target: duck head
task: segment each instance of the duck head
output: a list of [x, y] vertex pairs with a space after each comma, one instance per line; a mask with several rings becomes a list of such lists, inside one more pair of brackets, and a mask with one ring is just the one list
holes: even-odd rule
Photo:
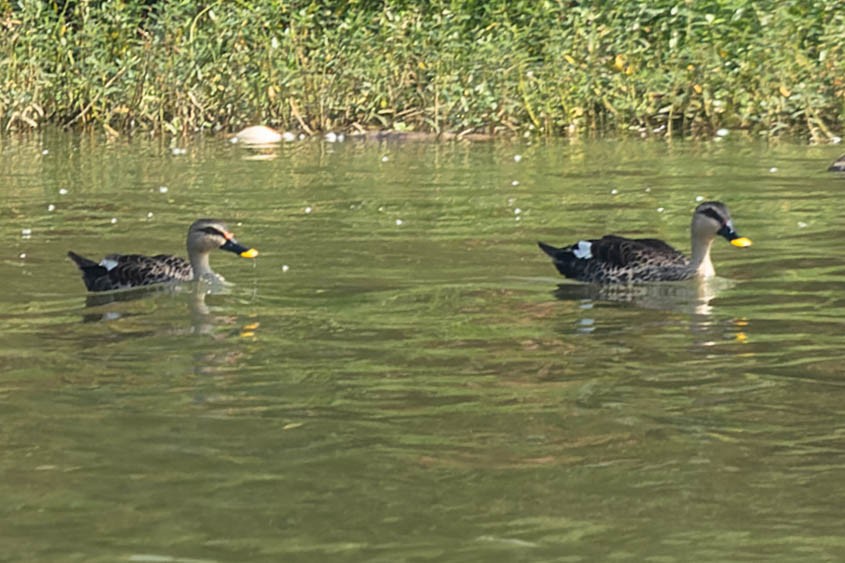
[[692, 224], [693, 239], [700, 239], [711, 240], [717, 236], [723, 237], [733, 245], [739, 247], [747, 247], [753, 244], [749, 238], [740, 236], [735, 230], [729, 211], [723, 203], [716, 201], [703, 202], [696, 207], [693, 217]]
[[189, 256], [207, 254], [217, 248], [235, 253], [245, 258], [255, 258], [259, 252], [255, 249], [241, 245], [234, 237], [223, 222], [211, 219], [201, 219], [194, 222], [189, 229], [187, 240], [187, 245]]

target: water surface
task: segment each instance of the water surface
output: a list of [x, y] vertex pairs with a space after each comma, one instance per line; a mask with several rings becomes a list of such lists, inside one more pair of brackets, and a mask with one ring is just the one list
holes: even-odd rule
[[[842, 364], [845, 213], [839, 201], [845, 178], [824, 172], [836, 147], [768, 146], [745, 140], [668, 144], [648, 142], [532, 143], [296, 142], [262, 155], [220, 140], [191, 140], [174, 147], [156, 140], [108, 141], [95, 136], [47, 135], [1, 140], [3, 188], [0, 317], [0, 463], [3, 530], [0, 549], [10, 561], [630, 561], [837, 560], [845, 550], [842, 516], [845, 451]], [[672, 284], [631, 291], [600, 291], [562, 280], [534, 241], [561, 244], [606, 233], [658, 237], [688, 251], [688, 224], [698, 198], [719, 199], [730, 205], [738, 231], [756, 242], [743, 251], [717, 241], [713, 258], [720, 279], [706, 286]], [[66, 251], [98, 258], [108, 252], [182, 253], [188, 224], [202, 216], [224, 217], [241, 241], [262, 251], [255, 262], [218, 252], [211, 264], [233, 284], [227, 292], [206, 295], [189, 287], [108, 303], [91, 303]]]

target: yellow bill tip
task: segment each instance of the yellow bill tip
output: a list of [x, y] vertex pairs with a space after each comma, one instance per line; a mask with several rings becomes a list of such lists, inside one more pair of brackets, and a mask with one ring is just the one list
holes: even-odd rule
[[246, 251], [240, 253], [240, 256], [246, 258], [254, 258], [259, 254], [257, 250], [253, 248], [249, 248], [251, 249], [245, 250]]
[[740, 237], [730, 241], [731, 244], [737, 247], [747, 247], [752, 245], [752, 241], [746, 237]]

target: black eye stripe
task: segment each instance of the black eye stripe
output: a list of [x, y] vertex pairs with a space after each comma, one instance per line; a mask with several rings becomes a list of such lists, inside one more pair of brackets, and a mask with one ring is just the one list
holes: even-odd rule
[[711, 208], [707, 208], [700, 211], [700, 213], [709, 217], [716, 221], [720, 224], [725, 224], [725, 220], [718, 212]]
[[209, 226], [210, 227], [205, 227], [201, 229], [200, 230], [205, 233], [222, 237], [222, 238], [226, 238], [224, 234], [219, 230], [213, 227]]

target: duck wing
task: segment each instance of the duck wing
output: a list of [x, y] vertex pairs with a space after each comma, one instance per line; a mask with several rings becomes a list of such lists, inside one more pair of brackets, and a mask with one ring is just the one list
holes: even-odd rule
[[553, 260], [554, 264], [560, 273], [569, 278], [594, 283], [627, 283], [645, 281], [669, 281], [685, 279], [690, 277], [689, 261], [684, 255], [666, 243], [657, 239], [631, 239], [608, 234], [600, 239], [582, 240], [569, 247], [557, 248], [540, 242], [540, 246]]
[[170, 255], [163, 255], [148, 256], [132, 254], [128, 255], [110, 254], [98, 263], [69, 251], [68, 256], [75, 262], [82, 272], [84, 281], [88, 290], [96, 292], [146, 286], [154, 284], [178, 281], [189, 281], [193, 279], [193, 271], [189, 262], [182, 258]]
[[631, 239], [614, 235], [606, 235], [600, 239], [590, 241], [592, 254], [595, 258], [615, 267], [635, 267], [643, 262], [657, 260], [665, 264], [674, 264], [685, 265], [689, 262], [685, 256], [670, 245], [659, 239]]

